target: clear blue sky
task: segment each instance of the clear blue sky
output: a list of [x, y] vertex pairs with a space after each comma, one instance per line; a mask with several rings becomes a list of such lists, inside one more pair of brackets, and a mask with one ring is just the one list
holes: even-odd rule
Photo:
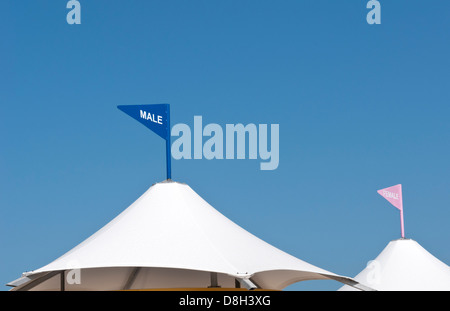
[[[117, 105], [170, 103], [173, 123], [192, 124], [194, 115], [202, 115], [204, 123], [280, 124], [280, 165], [275, 171], [259, 171], [259, 160], [173, 160], [172, 179], [187, 183], [219, 211], [255, 235], [298, 258], [338, 274], [354, 276], [392, 240], [400, 237], [399, 212], [375, 191], [399, 183], [403, 184], [406, 237], [413, 238], [442, 261], [450, 264], [450, 163], [450, 26], [449, 1], [382, 1], [382, 25], [367, 25], [366, 1], [290, 1], [218, 1], [91, 1], [81, 0], [81, 25], [67, 25], [67, 1], [33, 0], [2, 1], [0, 8], [0, 181], [0, 280], [2, 285], [19, 277], [22, 272], [36, 269], [52, 261], [84, 240], [126, 208], [152, 184], [165, 179], [164, 141], [117, 109]], [[333, 281], [300, 282], [288, 289], [336, 290], [341, 285]]]

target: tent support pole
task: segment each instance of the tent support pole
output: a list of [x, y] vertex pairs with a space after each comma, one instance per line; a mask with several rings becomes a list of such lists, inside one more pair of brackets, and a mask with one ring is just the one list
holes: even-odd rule
[[255, 284], [253, 280], [250, 278], [240, 278], [238, 280], [242, 286], [248, 290], [253, 290], [258, 288], [262, 288], [259, 285]]
[[207, 287], [210, 288], [220, 288], [220, 285], [219, 287], [218, 282], [217, 273], [215, 272], [210, 272], [210, 279], [211, 285]]
[[60, 289], [61, 291], [65, 291], [65, 272], [64, 270], [60, 272]]
[[123, 290], [129, 290], [133, 284], [141, 268], [142, 267], [135, 267], [131, 272], [128, 278], [126, 283], [123, 288]]

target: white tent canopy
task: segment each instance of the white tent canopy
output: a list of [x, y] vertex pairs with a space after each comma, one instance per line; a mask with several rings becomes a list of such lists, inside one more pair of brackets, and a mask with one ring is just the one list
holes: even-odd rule
[[152, 186], [135, 202], [105, 226], [80, 244], [62, 256], [42, 268], [26, 273], [19, 279], [8, 284], [15, 290], [106, 290], [172, 288], [206, 288], [210, 286], [259, 288], [280, 290], [294, 282], [316, 279], [332, 279], [363, 289], [352, 279], [334, 274], [298, 259], [268, 244], [235, 224], [212, 207], [187, 185], [169, 180]]
[[[369, 262], [368, 266], [355, 277], [355, 280], [376, 290], [385, 291], [446, 291], [450, 290], [450, 267], [435, 257], [426, 250], [416, 241], [409, 239], [398, 239], [390, 242], [380, 254], [373, 261]], [[348, 286], [344, 286], [338, 290], [354, 290], [354, 288]]]

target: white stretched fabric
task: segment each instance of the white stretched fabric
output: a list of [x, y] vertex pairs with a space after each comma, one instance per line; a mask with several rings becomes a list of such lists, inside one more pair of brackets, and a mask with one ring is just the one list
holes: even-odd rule
[[[354, 279], [359, 282], [372, 288], [379, 291], [450, 291], [450, 267], [435, 257], [426, 250], [416, 241], [409, 239], [398, 239], [390, 242], [382, 252], [377, 256], [375, 260], [369, 262], [366, 268], [359, 273]], [[339, 290], [343, 291], [356, 289], [349, 286], [343, 286]]]
[[[83, 242], [48, 265], [28, 273], [27, 277], [38, 276], [47, 272], [80, 269], [82, 280], [80, 286], [73, 286], [74, 289], [92, 290], [120, 289], [136, 266], [141, 268], [133, 283], [133, 287], [158, 287], [158, 283], [167, 286], [206, 286], [209, 280], [207, 272], [218, 273], [222, 281], [232, 285], [234, 278], [250, 278], [262, 288], [273, 289], [281, 289], [297, 281], [313, 279], [331, 279], [352, 283], [351, 279], [324, 270], [294, 257], [274, 247], [246, 231], [213, 208], [186, 184], [174, 182], [161, 182], [152, 186], [136, 201], [110, 222]], [[57, 281], [53, 281], [53, 285], [45, 285], [51, 283], [51, 279], [35, 288], [40, 290], [55, 289], [59, 286]], [[143, 274], [151, 275], [146, 282]], [[179, 281], [173, 271], [178, 271]], [[103, 283], [102, 278], [109, 281]]]

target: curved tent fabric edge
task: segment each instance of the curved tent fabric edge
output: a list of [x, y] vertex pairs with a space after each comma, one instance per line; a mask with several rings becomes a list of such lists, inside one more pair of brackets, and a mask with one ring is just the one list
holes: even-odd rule
[[[58, 270], [56, 271], [42, 272], [36, 273], [41, 276], [29, 275], [25, 275], [18, 279], [14, 281], [7, 284], [5, 285], [13, 287], [10, 291], [28, 291], [55, 276], [62, 273], [63, 272]], [[16, 286], [14, 285], [15, 281], [16, 282], [20, 283]]]
[[338, 281], [346, 285], [361, 291], [377, 291], [376, 289], [372, 288], [361, 283], [352, 278], [343, 276], [334, 276], [328, 275], [327, 278]]

